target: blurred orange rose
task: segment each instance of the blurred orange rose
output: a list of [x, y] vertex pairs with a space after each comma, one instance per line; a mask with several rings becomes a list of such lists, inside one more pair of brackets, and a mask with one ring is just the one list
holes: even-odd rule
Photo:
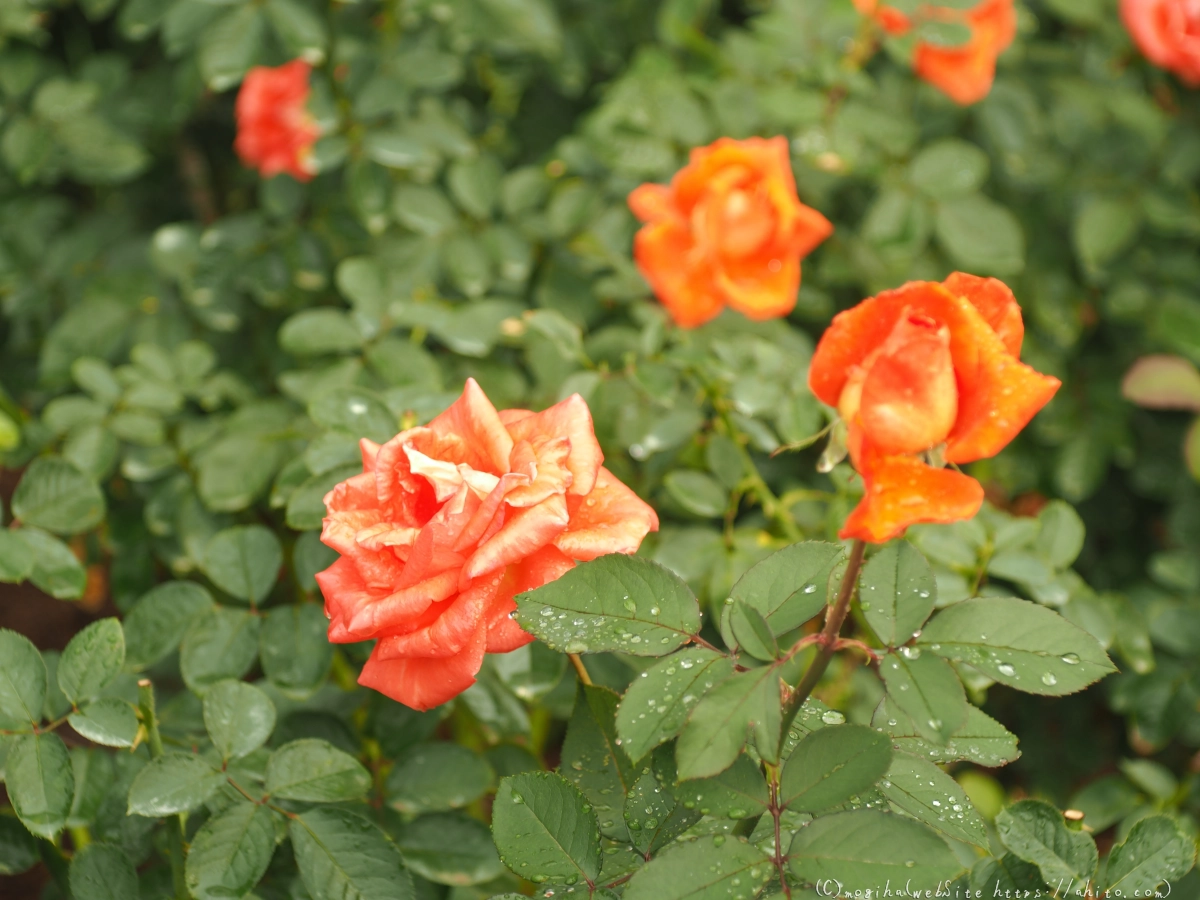
[[[1016, 16], [1013, 0], [983, 0], [967, 12], [931, 5], [921, 7], [914, 19], [965, 25], [970, 31], [970, 37], [964, 44], [956, 46], [942, 46], [926, 41], [917, 41], [913, 53], [913, 65], [915, 73], [959, 104], [968, 105], [987, 97], [993, 83], [997, 58], [1011, 44], [1016, 32]], [[871, 16], [890, 34], [901, 37], [914, 27], [914, 21], [895, 8], [870, 0], [854, 0], [856, 7], [865, 15]]]
[[707, 147], [692, 150], [689, 164], [675, 175], [670, 185], [642, 184], [629, 195], [629, 207], [645, 225], [637, 232], [634, 249], [636, 262], [658, 297], [681, 327], [693, 327], [712, 319], [727, 305], [753, 319], [762, 320], [787, 315], [795, 305], [800, 282], [800, 260], [832, 233], [832, 225], [823, 215], [798, 201], [786, 138], [736, 140], [724, 137]]
[[515, 608], [514, 596], [558, 578], [580, 561], [615, 552], [632, 553], [658, 524], [656, 513], [604, 468], [587, 404], [577, 394], [540, 413], [517, 409], [497, 412], [474, 380], [468, 380], [461, 398], [427, 425], [406, 430], [381, 446], [362, 440], [364, 470], [327, 493], [322, 541], [342, 556], [316, 578], [325, 598], [331, 642], [377, 641], [358, 681], [414, 708], [424, 710], [449, 700], [473, 684], [486, 652], [508, 652], [534, 640], [508, 616]]
[[1121, 15], [1126, 27], [1141, 51], [1151, 62], [1176, 74], [1183, 82], [1192, 87], [1200, 86], [1200, 8], [1188, 0], [1121, 0]]
[[305, 108], [310, 92], [309, 82], [310, 68], [307, 62], [298, 59], [276, 68], [254, 67], [246, 75], [238, 95], [235, 108], [237, 127], [235, 149], [245, 164], [258, 169], [264, 177], [272, 177], [285, 172], [300, 181], [310, 180], [314, 172], [311, 160], [311, 148], [319, 135], [319, 129]]
[[1000, 281], [956, 272], [942, 283], [912, 282], [864, 301], [837, 315], [817, 346], [809, 373], [810, 386], [817, 398], [836, 408], [847, 428], [849, 454], [864, 483], [865, 494], [839, 535], [880, 544], [903, 533], [907, 526], [921, 522], [950, 522], [973, 517], [983, 502], [983, 488], [976, 480], [943, 464], [969, 462], [998, 454], [1052, 397], [1060, 385], [1059, 379], [1040, 374], [1018, 360], [1024, 331], [1020, 309], [1009, 289]]

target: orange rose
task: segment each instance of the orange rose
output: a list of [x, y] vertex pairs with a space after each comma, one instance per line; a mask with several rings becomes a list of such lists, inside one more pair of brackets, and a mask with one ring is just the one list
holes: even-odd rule
[[912, 282], [869, 299], [837, 315], [814, 351], [808, 384], [819, 399], [836, 408], [847, 428], [849, 454], [864, 483], [865, 494], [839, 535], [880, 544], [902, 534], [909, 525], [924, 522], [950, 522], [973, 517], [983, 502], [983, 488], [975, 479], [941, 464], [970, 462], [999, 453], [1052, 397], [1060, 385], [1059, 379], [1040, 374], [1018, 360], [1024, 331], [1020, 309], [1009, 289], [1000, 281], [956, 272], [942, 283]]
[[1126, 27], [1142, 52], [1151, 62], [1176, 74], [1183, 82], [1192, 87], [1200, 86], [1200, 8], [1187, 0], [1121, 0], [1121, 15]]
[[472, 684], [486, 652], [509, 652], [533, 640], [508, 615], [516, 608], [513, 596], [558, 578], [580, 561], [615, 552], [632, 553], [659, 523], [654, 511], [604, 468], [587, 404], [577, 394], [539, 414], [524, 410], [496, 411], [474, 380], [468, 380], [461, 398], [426, 426], [406, 430], [381, 446], [362, 440], [364, 470], [327, 493], [322, 541], [343, 555], [317, 578], [326, 602], [331, 642], [378, 640], [358, 681], [418, 710], [448, 701]]
[[310, 93], [309, 82], [310, 66], [302, 60], [295, 60], [277, 68], [255, 67], [247, 73], [238, 95], [235, 110], [238, 131], [235, 141], [235, 150], [246, 165], [257, 168], [265, 178], [285, 172], [301, 182], [312, 178], [311, 148], [319, 135], [319, 129], [305, 108]]
[[692, 150], [689, 164], [675, 175], [670, 185], [643, 184], [630, 193], [629, 206], [644, 224], [635, 237], [634, 255], [640, 270], [680, 327], [695, 327], [713, 318], [727, 305], [753, 319], [762, 320], [786, 315], [795, 307], [800, 281], [800, 260], [832, 233], [832, 225], [823, 215], [798, 201], [786, 138], [734, 140], [725, 137], [706, 147]]
[[[918, 11], [918, 17], [928, 20], [964, 24], [970, 29], [971, 35], [967, 42], [959, 46], [946, 47], [919, 40], [914, 47], [913, 67], [918, 76], [940, 90], [960, 105], [969, 105], [986, 97], [993, 83], [997, 57], [1011, 44], [1016, 32], [1016, 14], [1012, 0], [983, 0], [970, 10], [964, 12], [944, 7], [924, 6]], [[912, 20], [893, 7], [878, 4], [876, 0], [855, 0], [855, 5], [863, 14], [872, 16], [890, 34], [898, 36], [906, 34], [912, 27]]]

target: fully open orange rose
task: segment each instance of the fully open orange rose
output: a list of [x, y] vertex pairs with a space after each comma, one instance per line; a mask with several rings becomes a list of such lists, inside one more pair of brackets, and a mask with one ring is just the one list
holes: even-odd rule
[[1190, 0], [1121, 0], [1120, 12], [1126, 27], [1144, 55], [1153, 63], [1175, 73], [1184, 83], [1192, 87], [1200, 86], [1200, 7]]
[[[997, 58], [1011, 44], [1016, 32], [1016, 16], [1013, 0], [983, 0], [966, 12], [933, 5], [921, 6], [914, 18], [938, 22], [958, 23], [969, 27], [970, 37], [963, 45], [947, 47], [919, 40], [913, 49], [913, 67], [917, 75], [940, 90], [960, 105], [969, 105], [986, 97], [993, 83]], [[909, 32], [914, 24], [913, 20], [898, 10], [874, 0], [855, 0], [855, 5], [863, 14], [872, 16], [889, 34], [900, 36]]]
[[342, 556], [316, 577], [326, 602], [331, 642], [378, 640], [358, 681], [418, 710], [448, 701], [472, 684], [486, 652], [509, 652], [533, 640], [511, 618], [515, 595], [556, 579], [580, 561], [615, 552], [632, 553], [659, 523], [654, 511], [604, 468], [587, 405], [577, 394], [540, 413], [517, 409], [497, 412], [474, 380], [468, 380], [461, 398], [426, 426], [406, 430], [381, 446], [362, 440], [364, 470], [327, 493], [322, 541]]
[[757, 321], [782, 316], [794, 309], [800, 282], [800, 260], [832, 233], [832, 225], [823, 215], [798, 201], [786, 138], [734, 140], [727, 137], [691, 152], [689, 164], [675, 175], [670, 185], [643, 184], [629, 195], [630, 209], [645, 224], [636, 235], [634, 250], [636, 262], [658, 297], [679, 325], [692, 328], [715, 317], [727, 305]]
[[302, 60], [295, 60], [277, 68], [254, 67], [246, 75], [237, 98], [235, 109], [238, 130], [234, 147], [244, 163], [258, 169], [263, 176], [270, 177], [286, 172], [297, 180], [308, 181], [313, 175], [311, 149], [320, 132], [306, 108], [310, 91], [309, 82], [310, 66]]
[[956, 272], [942, 283], [912, 282], [869, 299], [837, 315], [817, 346], [809, 373], [809, 385], [819, 399], [837, 409], [847, 428], [849, 454], [864, 483], [865, 494], [839, 534], [880, 544], [903, 533], [907, 526], [922, 522], [950, 522], [972, 517], [982, 505], [983, 488], [975, 479], [941, 464], [971, 462], [997, 454], [1052, 397], [1060, 385], [1058, 378], [1042, 375], [1018, 360], [1024, 331], [1020, 309], [1010, 290], [1000, 281]]

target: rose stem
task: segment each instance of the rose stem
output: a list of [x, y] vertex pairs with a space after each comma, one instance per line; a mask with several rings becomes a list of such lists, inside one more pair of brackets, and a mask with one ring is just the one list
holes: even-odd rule
[[[164, 750], [156, 716], [154, 691], [152, 682], [148, 679], [140, 679], [138, 683], [139, 701], [139, 713], [146, 731], [148, 744], [153, 758], [157, 759], [163, 755]], [[188, 900], [189, 896], [185, 881], [183, 840], [184, 834], [184, 819], [181, 815], [176, 817], [176, 827], [168, 827], [170, 861], [176, 900]]]
[[862, 564], [865, 550], [865, 541], [856, 538], [851, 548], [847, 565], [834, 603], [828, 607], [825, 623], [817, 642], [819, 649], [817, 655], [792, 693], [784, 710], [780, 739], [781, 747], [796, 715], [813, 690], [825, 671], [834, 654], [834, 649], [847, 613]]
[[575, 670], [581, 683], [587, 686], [592, 686], [593, 683], [585, 666], [579, 654], [573, 653], [567, 654]]

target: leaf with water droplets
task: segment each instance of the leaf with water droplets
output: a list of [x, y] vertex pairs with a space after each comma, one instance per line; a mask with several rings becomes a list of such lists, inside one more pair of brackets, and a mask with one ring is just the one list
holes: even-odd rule
[[840, 544], [811, 541], [791, 545], [774, 553], [752, 567], [737, 581], [730, 593], [730, 599], [722, 613], [720, 624], [722, 636], [728, 646], [737, 648], [738, 642], [730, 622], [730, 608], [734, 602], [741, 600], [760, 613], [767, 622], [773, 634], [779, 636], [793, 630], [818, 613], [826, 604], [829, 579], [835, 567], [843, 558], [843, 550]]
[[154, 818], [188, 811], [202, 805], [226, 780], [225, 775], [197, 756], [176, 752], [169, 752], [145, 765], [134, 779], [128, 794], [128, 814]]
[[677, 844], [653, 860], [635, 874], [624, 893], [624, 900], [751, 900], [765, 885], [773, 873], [769, 858], [760, 850], [742, 839], [716, 835]]
[[1018, 857], [1037, 866], [1047, 884], [1076, 880], [1081, 882], [1091, 878], [1097, 866], [1098, 855], [1094, 840], [1087, 832], [1069, 830], [1061, 813], [1048, 803], [1036, 800], [1022, 800], [1001, 811], [996, 818], [997, 831], [1004, 846]]
[[686, 807], [676, 799], [668, 786], [662, 782], [656, 767], [639, 777], [625, 799], [623, 815], [635, 847], [642, 853], [655, 853], [696, 822], [702, 816], [698, 810]]
[[791, 872], [800, 880], [812, 883], [829, 879], [842, 896], [868, 889], [876, 890], [890, 881], [895, 891], [898, 885], [912, 891], [930, 889], [939, 883], [955, 878], [964, 868], [944, 840], [926, 826], [907, 817], [875, 810], [859, 809], [820, 817], [800, 831], [792, 842], [789, 855]]
[[939, 764], [962, 760], [969, 760], [983, 766], [996, 767], [1009, 763], [1020, 757], [1017, 737], [992, 718], [973, 705], [968, 703], [966, 721], [950, 737], [944, 747], [924, 740], [918, 733], [910, 717], [896, 706], [890, 697], [884, 696], [872, 717], [872, 727], [881, 729], [892, 737], [892, 742], [898, 749]]
[[920, 645], [944, 657], [969, 664], [997, 681], [1029, 693], [1059, 696], [1078, 691], [1115, 670], [1105, 651], [1095, 638], [1051, 610], [1030, 602], [1014, 598], [978, 598], [957, 603], [940, 611], [925, 627], [919, 641]]
[[518, 623], [558, 651], [570, 653], [591, 653], [615, 651], [641, 656], [663, 656], [689, 641], [700, 629], [699, 603], [685, 582], [665, 567], [640, 557], [611, 554], [581, 564], [549, 584], [516, 596]]
[[892, 748], [886, 736], [866, 726], [850, 724], [820, 729], [801, 740], [786, 762], [781, 775], [780, 803], [794, 811], [817, 812], [840, 804], [875, 785], [887, 770], [892, 757]]
[[930, 761], [905, 753], [896, 753], [879, 787], [883, 795], [897, 808], [952, 838], [986, 849], [988, 845], [986, 825], [956, 781]]
[[502, 779], [493, 804], [492, 831], [501, 860], [516, 874], [535, 883], [553, 881], [573, 885], [580, 881], [594, 882], [599, 874], [601, 862], [601, 843], [596, 812], [580, 791], [560, 776], [552, 773], [521, 773]]
[[1127, 897], [1148, 897], [1161, 883], [1175, 881], [1187, 873], [1192, 867], [1196, 851], [1194, 842], [1173, 819], [1165, 815], [1157, 815], [1143, 819], [1135, 824], [1124, 841], [1111, 849], [1106, 868], [1108, 883], [1106, 896]]
[[933, 610], [937, 599], [936, 582], [932, 571], [924, 556], [910, 543], [900, 540], [889, 543], [874, 554], [864, 567], [860, 581], [859, 600], [864, 617], [885, 646], [894, 647], [906, 643], [921, 627]]
[[715, 687], [698, 703], [677, 742], [678, 775], [683, 780], [708, 777], [723, 771], [733, 763], [745, 744], [748, 736], [752, 736], [759, 753], [768, 761], [777, 761], [779, 738], [782, 717], [778, 666], [772, 665], [735, 674]]
[[780, 648], [770, 626], [760, 612], [744, 600], [737, 600], [731, 607], [729, 613], [729, 624], [740, 651], [755, 659], [769, 661], [779, 658]]
[[1037, 867], [1023, 860], [1010, 852], [999, 858], [987, 858], [979, 860], [972, 868], [970, 874], [970, 885], [973, 891], [988, 891], [988, 896], [1009, 897], [1024, 896], [1024, 892], [1029, 891], [1031, 896], [1036, 896], [1035, 891], [1044, 890], [1043, 896], [1050, 893], [1043, 881]]
[[767, 810], [769, 801], [768, 785], [759, 766], [745, 754], [741, 754], [729, 768], [713, 777], [683, 782], [676, 786], [675, 793], [680, 801], [705, 815], [735, 819], [749, 818], [760, 815]]
[[919, 734], [927, 740], [944, 746], [952, 734], [965, 723], [968, 705], [963, 687], [957, 675], [948, 663], [930, 654], [915, 656], [891, 652], [880, 661], [879, 670], [889, 696], [901, 710], [910, 717]]
[[658, 745], [676, 735], [684, 727], [688, 715], [710, 688], [727, 678], [733, 671], [732, 661], [725, 655], [704, 648], [695, 647], [685, 649], [656, 663], [633, 681], [617, 709], [616, 728], [624, 748], [632, 758], [640, 758]]
[[385, 792], [388, 804], [399, 811], [410, 815], [465, 807], [479, 798], [493, 786], [495, 774], [486, 760], [472, 749], [448, 742], [419, 743], [410, 749], [396, 762], [387, 778]]
[[186, 879], [191, 895], [199, 900], [211, 900], [241, 896], [253, 889], [265, 872], [276, 847], [276, 814], [265, 806], [249, 803], [240, 799], [208, 820], [192, 840], [186, 861]]
[[595, 808], [601, 831], [607, 837], [628, 842], [629, 834], [622, 815], [623, 800], [638, 777], [640, 766], [636, 766], [623, 747], [616, 728], [615, 717], [619, 697], [608, 688], [580, 685], [562, 749], [561, 774], [582, 791]]
[[378, 827], [357, 813], [334, 807], [318, 806], [290, 819], [288, 830], [302, 881], [309, 894], [316, 900], [351, 898], [355, 900], [414, 900], [415, 894], [411, 879], [396, 847]]

